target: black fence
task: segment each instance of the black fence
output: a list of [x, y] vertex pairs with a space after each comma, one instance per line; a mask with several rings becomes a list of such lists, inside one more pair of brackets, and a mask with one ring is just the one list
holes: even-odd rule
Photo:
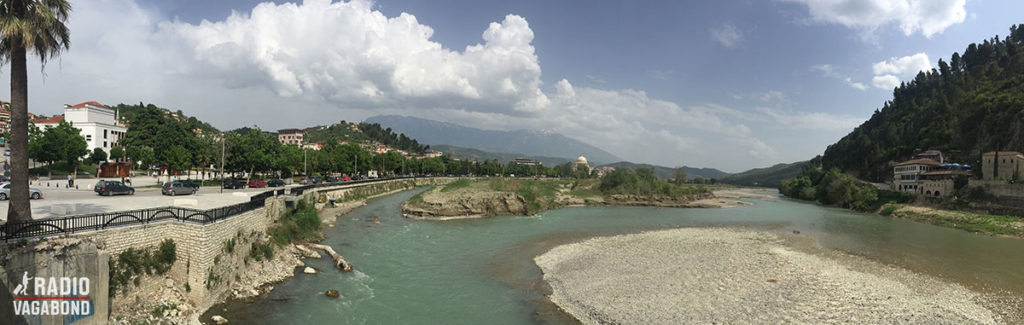
[[291, 188], [290, 193], [294, 195], [300, 195], [307, 190], [320, 188], [341, 186], [359, 184], [383, 181], [391, 180], [406, 179], [415, 179], [415, 177], [393, 177], [389, 178], [366, 179], [349, 181], [329, 182], [323, 182], [315, 184], [305, 185]]
[[198, 224], [208, 224], [240, 214], [264, 207], [266, 199], [279, 195], [285, 194], [285, 189], [264, 192], [251, 197], [250, 201], [222, 207], [205, 210], [177, 207], [165, 207], [58, 217], [44, 218], [22, 223], [16, 223], [8, 222], [0, 226], [0, 238], [6, 242], [13, 239], [42, 237], [90, 231], [98, 231], [111, 228], [124, 227], [148, 224], [173, 219], [177, 221]]
[[[14, 223], [10, 222], [0, 225], [0, 239], [6, 242], [13, 239], [42, 237], [91, 231], [97, 231], [112, 228], [142, 225], [173, 219], [177, 221], [198, 224], [208, 224], [240, 214], [264, 207], [266, 199], [286, 194], [286, 189], [278, 189], [263, 192], [250, 197], [250, 201], [232, 205], [205, 210], [176, 207], [163, 207], [144, 209], [38, 219], [22, 223]], [[301, 195], [303, 191], [318, 188], [367, 183], [398, 179], [413, 178], [411, 177], [397, 177], [393, 178], [370, 179], [316, 184], [290, 188], [290, 194]]]

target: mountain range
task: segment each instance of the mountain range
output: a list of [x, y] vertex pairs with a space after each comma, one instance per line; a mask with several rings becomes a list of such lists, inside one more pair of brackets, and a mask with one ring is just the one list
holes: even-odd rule
[[480, 150], [489, 152], [517, 154], [526, 156], [553, 157], [563, 158], [573, 161], [580, 155], [584, 156], [593, 164], [605, 164], [624, 160], [615, 155], [594, 146], [567, 137], [558, 133], [526, 130], [503, 131], [478, 129], [449, 123], [407, 116], [382, 115], [366, 118], [365, 123], [377, 123], [384, 127], [390, 128], [397, 133], [402, 133], [432, 147], [439, 145], [446, 145]]

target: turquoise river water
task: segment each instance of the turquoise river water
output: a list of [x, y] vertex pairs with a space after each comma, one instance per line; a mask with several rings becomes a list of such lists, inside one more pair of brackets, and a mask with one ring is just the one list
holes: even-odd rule
[[[272, 293], [253, 301], [234, 301], [215, 306], [202, 319], [207, 322], [213, 314], [224, 315], [232, 324], [481, 324], [573, 323], [572, 319], [547, 303], [543, 295], [548, 290], [531, 258], [555, 246], [590, 237], [683, 227], [736, 227], [776, 232], [812, 250], [836, 250], [960, 283], [976, 291], [1024, 298], [1024, 240], [984, 236], [958, 230], [827, 207], [779, 198], [746, 200], [755, 205], [722, 209], [683, 209], [640, 207], [588, 207], [553, 210], [529, 217], [503, 217], [439, 222], [411, 220], [402, 217], [399, 204], [423, 189], [407, 191], [376, 199], [365, 206], [341, 217], [334, 228], [326, 228], [324, 243], [333, 247], [356, 267], [353, 273], [336, 272], [328, 258], [306, 262], [321, 271], [317, 276], [300, 274], [276, 285]], [[343, 297], [335, 300], [324, 296], [325, 289], [338, 289]]]

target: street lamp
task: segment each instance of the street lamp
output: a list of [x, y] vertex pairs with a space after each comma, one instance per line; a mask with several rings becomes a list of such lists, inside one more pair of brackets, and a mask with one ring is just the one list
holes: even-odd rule
[[223, 193], [224, 185], [224, 173], [225, 151], [225, 147], [226, 139], [223, 132], [221, 133], [222, 151], [221, 161], [220, 172], [220, 177], [222, 185], [220, 187], [220, 193]]

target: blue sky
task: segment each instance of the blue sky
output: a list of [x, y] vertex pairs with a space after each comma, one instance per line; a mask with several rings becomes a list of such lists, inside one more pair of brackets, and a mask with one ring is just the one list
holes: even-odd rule
[[379, 114], [405, 114], [491, 129], [533, 129], [554, 131], [600, 147], [629, 160], [675, 166], [714, 167], [731, 172], [811, 158], [859, 124], [891, 97], [891, 86], [972, 43], [1006, 32], [1024, 10], [1020, 1], [946, 0], [925, 1], [889, 0], [673, 1], [645, 2], [607, 1], [547, 1], [391, 0], [342, 2], [322, 0], [293, 4], [282, 1], [260, 5], [260, 1], [204, 1], [98, 0], [77, 3], [72, 19], [72, 48], [55, 64], [47, 66], [45, 79], [30, 72], [30, 111], [57, 114], [62, 104], [93, 100], [111, 104], [140, 101], [185, 111], [224, 129], [254, 125], [270, 130], [365, 118]]

